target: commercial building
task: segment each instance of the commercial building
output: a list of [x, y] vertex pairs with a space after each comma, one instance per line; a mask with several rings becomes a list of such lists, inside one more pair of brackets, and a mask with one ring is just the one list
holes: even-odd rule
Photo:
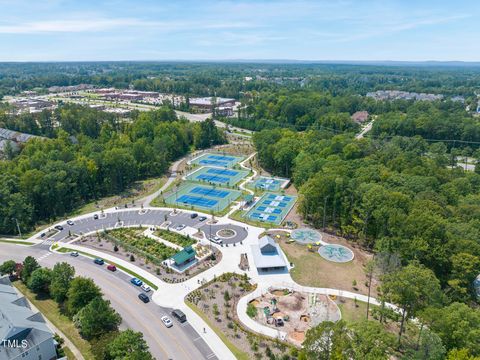
[[259, 241], [258, 245], [252, 245], [251, 247], [253, 258], [254, 263], [256, 267], [259, 272], [280, 271], [287, 271], [287, 262], [278, 244], [269, 236], [263, 236]]
[[12, 285], [8, 277], [0, 277], [0, 360], [46, 360], [57, 359], [56, 350], [56, 343], [53, 338], [53, 334], [47, 326], [43, 317], [40, 313], [32, 311], [26, 299], [22, 296], [20, 296]]
[[214, 106], [217, 108], [226, 107], [233, 107], [235, 104], [235, 99], [216, 97], [218, 98], [208, 97], [204, 97], [200, 98], [190, 98], [189, 103], [190, 107], [199, 110], [197, 111], [211, 112]]

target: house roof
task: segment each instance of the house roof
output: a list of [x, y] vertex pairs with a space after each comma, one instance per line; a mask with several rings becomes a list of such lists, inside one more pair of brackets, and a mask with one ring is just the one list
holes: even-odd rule
[[183, 249], [172, 257], [176, 264], [181, 264], [191, 259], [196, 256], [196, 253], [192, 246], [188, 246]]
[[256, 267], [259, 268], [287, 267], [287, 264], [278, 244], [269, 236], [263, 236], [259, 241], [259, 245], [252, 245], [251, 248], [254, 262]]
[[[11, 284], [7, 277], [2, 277], [0, 283], [0, 339], [7, 339], [27, 340], [28, 348], [32, 348], [47, 340], [52, 340], [52, 350], [54, 353], [53, 338], [53, 334], [47, 326], [43, 317], [40, 313], [32, 311], [26, 299], [18, 294]], [[0, 359], [7, 358], [14, 358], [27, 349], [20, 348], [12, 348], [0, 346]]]

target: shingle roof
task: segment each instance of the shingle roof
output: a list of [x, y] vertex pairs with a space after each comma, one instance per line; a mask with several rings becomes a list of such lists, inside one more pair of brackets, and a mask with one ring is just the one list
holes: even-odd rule
[[[0, 280], [0, 339], [10, 339], [27, 340], [28, 348], [32, 348], [45, 341], [52, 339], [52, 350], [54, 354], [53, 336], [52, 333], [45, 323], [43, 316], [39, 313], [33, 312], [25, 298], [20, 296], [13, 287], [7, 277], [2, 277]], [[17, 356], [27, 349], [21, 348], [11, 348], [0, 346], [0, 359], [6, 358], [9, 359]]]

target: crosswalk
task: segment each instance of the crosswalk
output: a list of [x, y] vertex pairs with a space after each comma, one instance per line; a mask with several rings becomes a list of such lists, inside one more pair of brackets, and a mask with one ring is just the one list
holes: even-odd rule
[[47, 239], [43, 241], [42, 244], [42, 245], [46, 245], [50, 246], [51, 245], [56, 242], [55, 241], [54, 239]]
[[49, 252], [43, 255], [38, 258], [37, 259], [38, 263], [39, 262], [43, 260], [49, 256], [53, 254], [54, 253]]

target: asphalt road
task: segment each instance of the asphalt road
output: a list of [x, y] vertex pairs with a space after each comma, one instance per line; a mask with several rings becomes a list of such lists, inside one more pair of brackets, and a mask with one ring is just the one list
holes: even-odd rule
[[[113, 273], [107, 270], [105, 265], [101, 266], [93, 264], [92, 260], [81, 256], [75, 258], [68, 255], [61, 255], [49, 252], [38, 247], [27, 247], [1, 243], [0, 248], [0, 262], [11, 259], [21, 262], [28, 255], [36, 257], [41, 266], [52, 267], [56, 262], [66, 261], [75, 267], [76, 274], [92, 278], [99, 287], [115, 309], [122, 317], [121, 329], [130, 328], [143, 333], [152, 353], [157, 360], [169, 359], [176, 360], [194, 360], [199, 359], [218, 360], [209, 347], [192, 327], [187, 323], [181, 324], [170, 316], [171, 309], [160, 307], [152, 302], [145, 304], [138, 299], [138, 295], [141, 290], [130, 283], [131, 276], [119, 271]], [[171, 317], [174, 323], [173, 327], [168, 329], [163, 324], [160, 319], [163, 314]]]
[[[67, 237], [69, 233], [81, 235], [91, 232], [118, 227], [141, 225], [148, 226], [159, 226], [166, 221], [170, 221], [170, 227], [173, 228], [181, 224], [192, 227], [201, 229], [206, 235], [210, 235], [210, 225], [206, 224], [207, 220], [201, 222], [198, 217], [192, 219], [190, 213], [180, 211], [177, 215], [171, 216], [171, 211], [147, 209], [143, 214], [139, 209], [125, 210], [112, 213], [105, 213], [103, 219], [98, 211], [99, 219], [95, 220], [92, 215], [88, 217], [75, 221], [73, 226], [69, 226], [66, 222], [62, 223], [63, 230], [58, 232], [46, 241], [46, 246], [56, 241], [61, 241]], [[226, 238], [220, 236], [225, 244], [230, 244], [237, 243], [244, 240], [249, 235], [243, 227], [231, 224], [225, 225], [211, 225], [211, 230], [213, 235], [217, 234], [220, 229], [230, 229], [234, 231], [234, 236]]]

